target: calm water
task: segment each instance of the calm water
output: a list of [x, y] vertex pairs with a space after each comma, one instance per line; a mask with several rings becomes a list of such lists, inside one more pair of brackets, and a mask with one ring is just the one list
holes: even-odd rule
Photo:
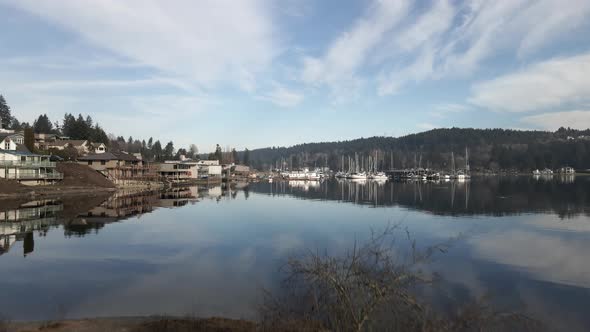
[[587, 314], [590, 300], [590, 177], [539, 179], [521, 178], [477, 178], [465, 183], [385, 183], [340, 181], [259, 183], [228, 188], [185, 188], [166, 192], [118, 193], [111, 197], [82, 197], [71, 200], [34, 201], [12, 206], [0, 202], [0, 270], [2, 275], [0, 313], [12, 319], [43, 319], [162, 314], [255, 318], [262, 287], [275, 290], [281, 278], [277, 271], [288, 256], [307, 248], [327, 249], [336, 254], [350, 247], [354, 241], [367, 238], [371, 230], [383, 228], [389, 223], [403, 223], [422, 246], [439, 243], [461, 234], [448, 253], [438, 256], [431, 268], [443, 277], [436, 287], [437, 301], [468, 302], [487, 295], [499, 309], [524, 311], [564, 330], [585, 330], [590, 324]]

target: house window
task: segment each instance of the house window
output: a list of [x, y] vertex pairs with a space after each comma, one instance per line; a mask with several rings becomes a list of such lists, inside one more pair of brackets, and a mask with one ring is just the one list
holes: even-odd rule
[[88, 161], [88, 163], [87, 161], [88, 165], [92, 166], [90, 165], [92, 165], [92, 161]]
[[4, 145], [4, 149], [6, 150], [10, 150], [10, 142], [8, 141], [6, 141]]
[[25, 156], [21, 156], [21, 161], [24, 162], [26, 161], [26, 157]]
[[102, 160], [101, 163], [101, 165], [106, 165], [106, 161], [104, 160]]

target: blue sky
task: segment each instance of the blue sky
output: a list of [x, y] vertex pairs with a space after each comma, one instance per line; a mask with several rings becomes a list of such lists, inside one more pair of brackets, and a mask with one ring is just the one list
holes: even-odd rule
[[397, 136], [438, 127], [495, 127], [554, 130], [560, 126], [590, 128], [590, 0], [523, 0], [421, 1], [201, 0], [105, 0], [85, 1], [69, 0], [0, 0], [0, 89], [20, 121], [32, 121], [39, 113], [47, 113], [52, 120], [62, 119], [65, 112], [89, 114], [112, 134], [174, 141], [178, 147], [194, 143], [203, 151], [210, 151], [216, 143], [241, 149], [384, 135]]

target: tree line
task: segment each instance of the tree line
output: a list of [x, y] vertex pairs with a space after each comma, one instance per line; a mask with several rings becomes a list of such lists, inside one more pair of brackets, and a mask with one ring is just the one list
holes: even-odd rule
[[[218, 144], [215, 152], [207, 155], [200, 155], [196, 144], [191, 144], [186, 148], [175, 149], [174, 142], [170, 141], [164, 144], [152, 137], [145, 139], [137, 139], [130, 136], [126, 139], [122, 136], [107, 134], [104, 129], [89, 116], [77, 115], [66, 113], [61, 121], [52, 122], [46, 114], [39, 115], [32, 125], [27, 122], [21, 122], [14, 116], [4, 97], [0, 93], [0, 123], [3, 128], [11, 129], [24, 132], [26, 146], [32, 151], [41, 153], [43, 151], [35, 151], [34, 144], [34, 134], [54, 134], [74, 140], [86, 140], [93, 143], [102, 143], [106, 145], [109, 151], [118, 152], [123, 151], [135, 154], [140, 153], [145, 160], [153, 161], [178, 160], [183, 156], [192, 159], [197, 159], [201, 158], [213, 160], [217, 160], [221, 163], [237, 163], [249, 164], [249, 151], [237, 152], [235, 148], [228, 148], [224, 152]], [[76, 151], [52, 151], [57, 154], [62, 153], [68, 159], [74, 159], [77, 155]]]
[[250, 152], [253, 166], [260, 169], [281, 168], [321, 167], [326, 166], [333, 170], [338, 170], [347, 167], [349, 157], [354, 159], [357, 154], [360, 160], [366, 160], [370, 157], [378, 164], [380, 169], [424, 167], [438, 169], [451, 169], [453, 162], [458, 169], [466, 166], [466, 150], [468, 151], [470, 168], [477, 171], [527, 171], [546, 168], [555, 169], [565, 166], [569, 166], [579, 169], [590, 169], [590, 130], [577, 130], [569, 128], [561, 128], [554, 132], [498, 129], [446, 128], [432, 130], [400, 137], [374, 137], [343, 141], [300, 144], [290, 147], [274, 147], [255, 149]]

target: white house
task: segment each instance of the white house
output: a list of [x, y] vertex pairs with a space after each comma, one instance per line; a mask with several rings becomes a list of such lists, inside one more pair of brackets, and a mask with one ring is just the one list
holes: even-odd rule
[[180, 161], [166, 161], [159, 165], [159, 171], [158, 169], [159, 176], [173, 182], [180, 182], [193, 180], [198, 178], [199, 171], [198, 162], [190, 160], [182, 160]]
[[221, 178], [222, 172], [222, 166], [220, 165], [218, 160], [202, 160], [197, 162], [198, 167], [200, 176], [203, 178]]
[[51, 157], [47, 155], [39, 155], [31, 153], [24, 145], [15, 143], [20, 138], [16, 137], [0, 137], [1, 141], [2, 149], [0, 149], [0, 178], [11, 179], [26, 185], [34, 185], [52, 183], [62, 179], [63, 175], [56, 170], [56, 164], [48, 159]]
[[24, 137], [22, 134], [12, 133], [0, 133], [0, 150], [15, 150], [17, 149], [17, 145], [21, 145], [24, 144]]
[[106, 145], [103, 143], [93, 143], [94, 153], [96, 154], [105, 153], [106, 151]]

